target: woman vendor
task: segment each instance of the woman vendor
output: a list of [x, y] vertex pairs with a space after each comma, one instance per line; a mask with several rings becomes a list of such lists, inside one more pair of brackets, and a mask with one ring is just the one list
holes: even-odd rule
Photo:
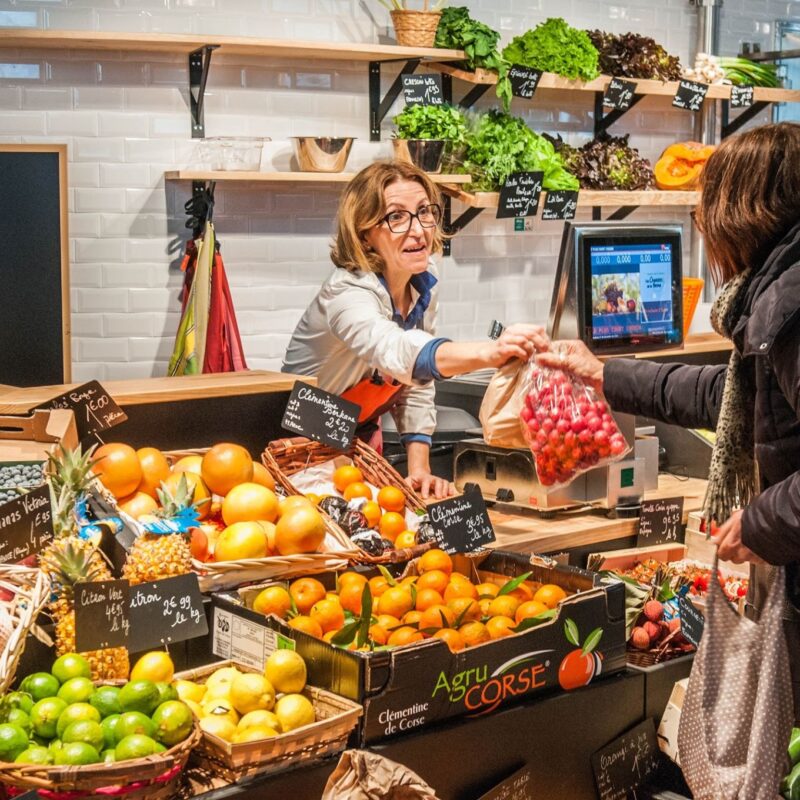
[[284, 357], [283, 371], [317, 377], [319, 387], [361, 405], [359, 435], [380, 449], [379, 417], [386, 409], [392, 413], [408, 455], [408, 483], [424, 497], [445, 497], [454, 492], [451, 483], [430, 473], [429, 452], [436, 421], [434, 381], [483, 368], [499, 367], [512, 358], [528, 359], [535, 350], [545, 350], [549, 341], [540, 325], [516, 325], [507, 327], [498, 339], [475, 342], [455, 342], [435, 335], [437, 307], [437, 272], [432, 256], [442, 250], [441, 203], [438, 189], [425, 172], [402, 162], [377, 162], [360, 171], [346, 187], [339, 206], [336, 237], [330, 254], [335, 268], [299, 321]]

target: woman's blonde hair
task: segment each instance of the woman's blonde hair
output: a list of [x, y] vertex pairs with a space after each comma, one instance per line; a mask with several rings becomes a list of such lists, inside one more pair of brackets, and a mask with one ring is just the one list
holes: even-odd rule
[[[423, 187], [431, 203], [441, 204], [441, 196], [438, 188], [426, 173], [411, 164], [403, 162], [375, 162], [360, 171], [349, 183], [345, 189], [338, 208], [336, 240], [331, 249], [331, 258], [336, 266], [351, 271], [367, 271], [382, 273], [384, 266], [383, 259], [366, 245], [363, 237], [368, 230], [380, 222], [386, 213], [384, 194], [386, 187], [398, 181], [415, 181]], [[443, 233], [438, 225], [433, 231], [432, 252], [439, 253], [442, 249]]]

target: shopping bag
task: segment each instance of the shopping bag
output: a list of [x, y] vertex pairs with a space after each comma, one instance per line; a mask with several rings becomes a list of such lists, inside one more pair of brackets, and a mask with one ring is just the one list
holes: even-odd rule
[[524, 377], [526, 363], [517, 359], [513, 359], [496, 371], [489, 384], [480, 407], [479, 417], [483, 430], [483, 437], [486, 443], [493, 446], [508, 448], [526, 448], [527, 444], [521, 429], [519, 417], [523, 401], [523, 392], [520, 385]]

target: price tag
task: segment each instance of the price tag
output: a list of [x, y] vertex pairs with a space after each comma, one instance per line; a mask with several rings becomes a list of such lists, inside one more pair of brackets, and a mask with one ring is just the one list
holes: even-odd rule
[[529, 766], [523, 767], [479, 798], [479, 800], [534, 800], [532, 775]]
[[106, 581], [79, 583], [75, 584], [75, 623], [76, 651], [81, 652], [117, 647], [130, 647], [130, 629], [129, 596], [130, 588], [127, 580], [110, 580]]
[[208, 633], [208, 625], [196, 574], [191, 573], [130, 587], [130, 607], [131, 633], [128, 648], [131, 652], [138, 652], [163, 645], [203, 636]]
[[258, 670], [263, 672], [269, 655], [277, 649], [284, 649], [280, 640], [285, 638], [267, 626], [259, 624], [233, 613], [215, 606], [213, 612], [212, 654]]
[[684, 497], [679, 497], [647, 501], [642, 501], [636, 547], [664, 544], [679, 543], [683, 541], [682, 530], [683, 511]]
[[575, 218], [577, 208], [579, 192], [566, 190], [549, 191], [546, 195], [541, 217], [542, 220], [569, 220]]
[[127, 415], [114, 401], [96, 379], [51, 399], [36, 407], [46, 409], [72, 409], [75, 415], [79, 438], [83, 440], [91, 434], [109, 429], [127, 420]]
[[405, 101], [406, 105], [444, 105], [444, 98], [442, 88], [442, 78], [439, 73], [422, 75], [410, 74], [405, 74], [401, 76]]
[[732, 85], [731, 90], [730, 106], [735, 107], [744, 108], [752, 106], [754, 101], [754, 87], [747, 85]]
[[533, 97], [540, 79], [543, 74], [541, 70], [515, 64], [511, 66], [508, 72], [508, 77], [511, 84], [512, 95], [523, 98], [529, 99]]
[[659, 751], [654, 720], [650, 718], [639, 724], [591, 756], [591, 763], [600, 800], [626, 800], [630, 792], [642, 784], [658, 767]]
[[672, 103], [673, 107], [679, 108], [695, 112], [700, 111], [709, 88], [708, 84], [683, 79], [679, 83], [678, 88]]
[[52, 513], [49, 489], [47, 483], [0, 506], [0, 564], [16, 563], [40, 552], [53, 540]]
[[542, 188], [543, 172], [518, 172], [512, 174], [507, 178], [503, 187], [501, 187], [497, 214], [496, 218], [509, 218], [533, 216], [537, 214], [539, 199]]
[[281, 423], [282, 427], [340, 450], [346, 450], [350, 447], [357, 426], [360, 409], [358, 405], [323, 390], [298, 381], [292, 391]]
[[[686, 595], [678, 595], [678, 601], [679, 613], [681, 624], [681, 634], [692, 644], [696, 647], [699, 645], [704, 629], [704, 616]], [[714, 580], [713, 575], [709, 580]]]
[[462, 495], [431, 504], [427, 508], [428, 513], [439, 547], [449, 553], [466, 553], [481, 549], [485, 545], [495, 542], [495, 534], [487, 513], [486, 504], [478, 488], [472, 488]]
[[625, 110], [631, 107], [637, 87], [635, 82], [615, 77], [610, 80], [603, 97], [603, 105], [612, 109]]

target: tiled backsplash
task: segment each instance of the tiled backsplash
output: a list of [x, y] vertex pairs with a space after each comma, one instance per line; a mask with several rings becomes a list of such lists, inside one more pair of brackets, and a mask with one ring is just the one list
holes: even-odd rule
[[[112, 379], [164, 374], [179, 319], [179, 244], [186, 238], [183, 206], [190, 190], [188, 183], [165, 183], [164, 171], [198, 165], [200, 143], [190, 138], [186, 57], [160, 53], [29, 50], [0, 50], [0, 142], [66, 142], [69, 150], [70, 249], [74, 379]], [[250, 367], [277, 368], [291, 332], [304, 307], [331, 269], [328, 248], [339, 191], [323, 185], [267, 188], [254, 185], [217, 184], [215, 219]], [[348, 170], [390, 155], [391, 113], [384, 122], [382, 143], [368, 142], [367, 66], [349, 62], [295, 62], [217, 54], [213, 59], [205, 105], [206, 135], [271, 136], [263, 151], [262, 169], [290, 169], [291, 135], [356, 135]], [[327, 41], [378, 42], [392, 33], [387, 10], [375, 0], [0, 0], [0, 27], [210, 34]], [[538, 221], [534, 232], [514, 233], [512, 222], [494, 220], [487, 211], [453, 240], [453, 255], [442, 262], [440, 333], [455, 338], [483, 338], [491, 319], [545, 322], [562, 226]], [[473, 0], [464, 3], [476, 17], [501, 31], [504, 42], [550, 16], [564, 16], [572, 25], [652, 35], [685, 62], [693, 53], [697, 13], [688, 0], [634, 0], [617, 3], [586, 0]], [[723, 52], [736, 53], [742, 40], [772, 47], [775, 21], [799, 15], [800, 3], [774, 0], [725, 0], [721, 18]], [[535, 130], [561, 135], [573, 145], [588, 140], [592, 124], [592, 98], [550, 94], [531, 103], [515, 102], [514, 108]], [[671, 141], [692, 136], [692, 117], [648, 97], [611, 132], [631, 132], [631, 142], [652, 160]], [[685, 211], [639, 212], [633, 217], [688, 221]], [[490, 91], [479, 105], [494, 104]]]

